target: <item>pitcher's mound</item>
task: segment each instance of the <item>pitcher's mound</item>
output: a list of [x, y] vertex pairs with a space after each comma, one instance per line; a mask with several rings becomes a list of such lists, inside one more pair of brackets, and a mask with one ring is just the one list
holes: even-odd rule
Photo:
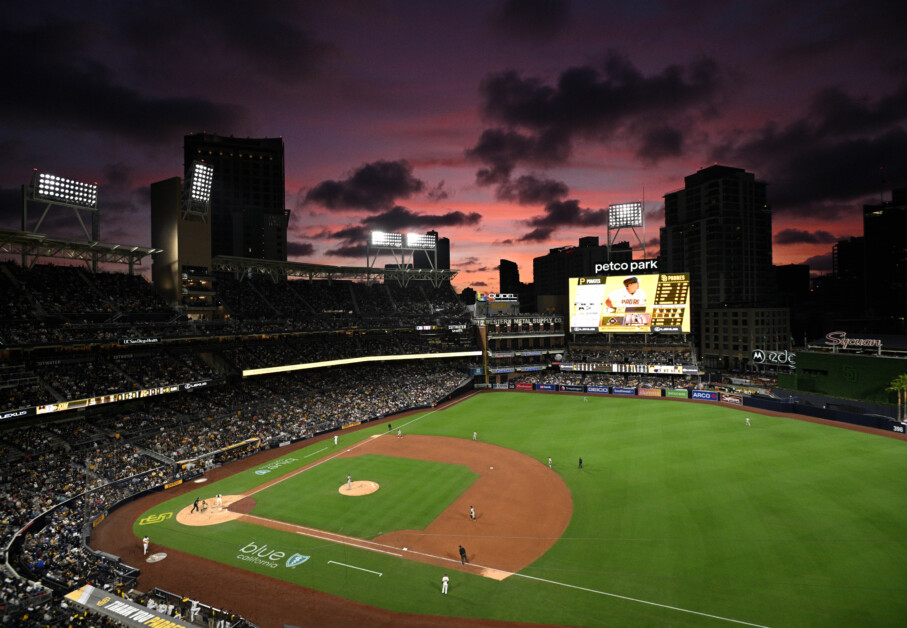
[[381, 487], [378, 483], [371, 481], [353, 481], [349, 487], [347, 483], [341, 485], [338, 490], [342, 494], [348, 496], [361, 496], [370, 494], [375, 492]]

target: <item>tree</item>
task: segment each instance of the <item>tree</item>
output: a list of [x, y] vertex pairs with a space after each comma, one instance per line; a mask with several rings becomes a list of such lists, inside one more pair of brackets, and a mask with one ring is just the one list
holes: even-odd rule
[[896, 392], [898, 397], [898, 410], [897, 417], [899, 421], [904, 422], [907, 417], [907, 374], [900, 374], [891, 381], [890, 386], [885, 390]]

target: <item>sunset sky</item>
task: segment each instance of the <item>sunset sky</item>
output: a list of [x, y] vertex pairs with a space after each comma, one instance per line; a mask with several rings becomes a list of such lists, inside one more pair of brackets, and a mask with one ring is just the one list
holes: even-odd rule
[[[365, 234], [372, 229], [424, 232], [432, 228], [450, 239], [456, 289], [498, 290], [498, 259], [518, 262], [522, 281], [532, 282], [532, 259], [591, 234], [606, 242], [606, 206], [645, 198], [647, 257], [657, 256], [664, 194], [683, 188], [683, 177], [714, 163], [744, 168], [768, 183], [773, 212], [775, 264], [809, 263], [814, 273], [830, 271], [833, 242], [862, 234], [862, 205], [890, 199], [890, 188], [907, 186], [907, 10], [903, 1], [711, 1], [412, 0], [258, 1], [38, 2], [2, 4], [3, 93], [0, 102], [0, 228], [21, 227], [21, 189], [35, 170], [99, 183], [102, 241], [150, 246], [150, 183], [182, 174], [182, 139], [188, 133], [284, 138], [286, 154], [286, 205], [292, 212], [288, 247], [292, 261], [365, 266]], [[74, 234], [77, 222], [61, 212], [40, 228], [49, 235]]]

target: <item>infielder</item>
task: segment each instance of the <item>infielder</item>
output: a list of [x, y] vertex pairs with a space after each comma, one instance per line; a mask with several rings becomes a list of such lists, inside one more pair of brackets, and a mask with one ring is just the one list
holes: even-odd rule
[[476, 441], [477, 439], [477, 433], [478, 432], [474, 431], [473, 436], [473, 440]]
[[146, 535], [142, 540], [143, 546], [143, 555], [147, 555], [147, 553], [149, 546], [150, 541], [149, 536]]
[[448, 588], [449, 578], [446, 572], [442, 578], [442, 587], [441, 591], [443, 595], [448, 593]]
[[471, 504], [470, 507], [470, 517], [474, 522], [476, 521], [476, 517], [474, 508]]
[[548, 459], [548, 464], [550, 470], [552, 467], [552, 460], [550, 456]]

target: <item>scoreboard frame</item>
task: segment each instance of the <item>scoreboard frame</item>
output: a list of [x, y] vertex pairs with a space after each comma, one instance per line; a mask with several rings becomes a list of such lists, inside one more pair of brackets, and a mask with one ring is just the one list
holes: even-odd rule
[[[620, 275], [568, 278], [570, 311], [569, 328], [571, 333], [689, 333], [691, 329], [690, 292], [690, 282], [689, 273], [662, 273], [645, 275]], [[619, 293], [625, 288], [624, 281], [633, 276], [639, 284], [639, 288], [646, 296], [644, 307], [608, 307], [607, 302], [610, 295]]]

